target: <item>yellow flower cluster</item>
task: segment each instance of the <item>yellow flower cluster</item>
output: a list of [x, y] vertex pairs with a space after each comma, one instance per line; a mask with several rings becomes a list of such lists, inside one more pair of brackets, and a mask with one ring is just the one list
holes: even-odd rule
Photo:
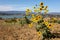
[[[38, 34], [38, 36], [40, 36], [48, 32], [49, 29], [53, 27], [53, 24], [49, 23], [49, 22], [43, 19], [44, 17], [40, 13], [44, 12], [46, 14], [49, 11], [47, 10], [48, 6], [44, 6], [43, 2], [40, 3], [40, 5], [38, 7], [36, 6], [36, 7], [34, 7], [34, 10], [33, 10], [35, 13], [37, 13], [37, 14], [35, 14], [33, 13], [33, 14], [29, 15], [30, 12], [33, 12], [30, 9], [26, 9], [26, 15], [28, 15], [27, 17], [28, 18], [28, 16], [31, 17], [29, 18], [30, 24], [27, 25], [31, 28], [34, 26], [34, 22], [36, 24], [35, 26], [36, 26], [37, 34]], [[53, 20], [56, 20], [54, 17]], [[49, 28], [47, 29], [47, 28]], [[47, 30], [47, 31], [46, 31]]]
[[40, 15], [35, 15], [37, 16], [32, 15], [31, 21], [37, 23], [41, 18], [42, 20], [42, 16]]
[[[48, 12], [47, 7], [48, 9], [48, 6], [44, 6], [43, 2], [41, 2], [39, 7], [34, 7], [34, 12], [40, 12], [44, 10], [45, 14], [46, 13]], [[31, 15], [32, 16], [30, 20], [31, 21], [35, 23], [36, 23], [42, 19], [43, 18], [42, 15], [36, 14], [38, 15], [32, 14]], [[26, 15], [30, 15], [29, 14], [31, 11], [30, 9], [26, 9]], [[31, 23], [30, 22], [29, 27], [32, 27], [33, 23]], [[46, 21], [45, 24], [48, 24]]]
[[49, 11], [47, 10], [48, 6], [44, 6], [43, 2], [41, 2], [40, 5], [40, 7], [38, 8], [40, 12], [43, 11], [44, 11], [45, 14]]
[[52, 28], [53, 26], [54, 25], [50, 23], [46, 26], [49, 28]]
[[32, 11], [30, 9], [26, 9], [26, 15], [30, 15], [28, 14]]
[[33, 27], [33, 23], [30, 23], [29, 26], [31, 29]]
[[48, 6], [44, 6], [44, 4], [45, 3], [41, 2], [39, 7], [37, 8], [34, 7], [34, 12], [40, 12], [44, 11], [45, 14], [49, 11], [47, 10]]
[[40, 32], [37, 32], [37, 35], [40, 36], [42, 35], [42, 32], [38, 31]]
[[44, 22], [47, 27], [49, 28], [53, 27], [53, 24], [48, 22]]
[[[48, 6], [44, 6], [43, 2], [41, 2], [39, 7], [35, 8], [34, 6], [34, 12], [40, 12], [44, 11], [45, 14], [49, 11], [47, 10]], [[32, 11], [30, 9], [26, 9], [26, 15], [30, 15], [28, 14]]]
[[34, 12], [37, 12], [37, 9], [34, 9]]

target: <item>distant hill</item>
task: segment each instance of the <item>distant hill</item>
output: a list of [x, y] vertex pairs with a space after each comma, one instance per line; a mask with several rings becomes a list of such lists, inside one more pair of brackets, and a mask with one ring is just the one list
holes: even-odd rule
[[[23, 17], [25, 15], [25, 11], [0, 11], [0, 19], [3, 18], [15, 18], [13, 17], [19, 18]], [[59, 17], [60, 19], [60, 13], [56, 12], [51, 12], [49, 13], [48, 13], [45, 15], [42, 13], [39, 14], [42, 15], [44, 17]], [[32, 12], [33, 13], [36, 15], [36, 13]], [[30, 12], [30, 14], [31, 14], [31, 13]]]
[[47, 14], [54, 15], [60, 15], [60, 12], [51, 12]]
[[[25, 14], [25, 11], [0, 11], [0, 15], [20, 15]], [[60, 13], [58, 12], [52, 12], [48, 13], [48, 15], [60, 15]]]
[[0, 11], [0, 15], [18, 15], [25, 14], [25, 11]]

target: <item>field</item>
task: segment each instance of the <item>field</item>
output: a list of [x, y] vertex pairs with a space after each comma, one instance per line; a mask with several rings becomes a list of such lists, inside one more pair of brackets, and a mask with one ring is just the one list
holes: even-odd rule
[[[0, 13], [1, 15], [0, 15], [0, 40], [60, 40], [60, 15], [59, 15], [60, 13], [54, 13], [53, 14], [49, 12], [48, 6], [45, 6], [44, 3], [42, 2], [40, 4], [37, 5], [37, 4], [35, 6], [33, 6], [33, 9], [30, 9], [28, 8], [24, 12], [22, 11], [22, 13], [20, 11], [16, 11], [16, 12], [15, 11], [8, 11], [8, 12], [4, 12], [4, 13], [2, 12]], [[22, 15], [24, 15], [22, 16]], [[6, 13], [6, 14], [5, 14]], [[20, 14], [20, 15], [19, 14]], [[5, 16], [4, 16], [5, 15]], [[13, 15], [14, 15], [14, 16]], [[19, 15], [19, 16], [18, 16]], [[21, 17], [21, 18], [20, 17]]]
[[[37, 31], [36, 31], [35, 27], [29, 28], [27, 24], [24, 24], [24, 26], [20, 26], [22, 25], [18, 22], [14, 23], [7, 23], [3, 20], [0, 20], [0, 40], [41, 40], [41, 37], [37, 35]], [[51, 28], [51, 32], [54, 33], [59, 33], [56, 35], [60, 35], [60, 24], [56, 23], [53, 24], [55, 25]], [[49, 40], [60, 40], [59, 36], [58, 38], [56, 37], [57, 38], [52, 38]], [[48, 20], [49, 18], [48, 17], [43, 20]]]

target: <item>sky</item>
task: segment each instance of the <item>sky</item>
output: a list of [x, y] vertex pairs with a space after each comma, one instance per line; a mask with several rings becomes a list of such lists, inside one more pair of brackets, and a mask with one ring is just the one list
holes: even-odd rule
[[35, 4], [39, 4], [40, 2], [44, 2], [45, 7], [47, 4], [48, 6], [49, 12], [60, 12], [60, 0], [0, 0], [0, 11], [25, 11], [27, 7], [28, 8], [32, 9], [33, 6], [35, 6]]

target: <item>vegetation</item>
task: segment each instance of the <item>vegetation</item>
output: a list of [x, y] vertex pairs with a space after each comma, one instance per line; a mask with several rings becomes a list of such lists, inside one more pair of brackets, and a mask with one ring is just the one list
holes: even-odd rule
[[[35, 27], [37, 32], [37, 35], [42, 38], [42, 40], [48, 39], [49, 40], [52, 38], [54, 38], [56, 37], [53, 33], [52, 34], [50, 29], [53, 27], [54, 24], [52, 23], [59, 23], [60, 25], [60, 20], [57, 20], [57, 18], [51, 17], [50, 20], [47, 21], [43, 19], [46, 18], [42, 16], [41, 13], [44, 13], [45, 17], [48, 11], [48, 6], [44, 6], [44, 3], [42, 2], [38, 5], [40, 6], [37, 5], [33, 7], [33, 10], [36, 14], [34, 14], [33, 15], [32, 10], [28, 9], [26, 9], [26, 15], [24, 16], [25, 17], [20, 20], [19, 19], [19, 24], [20, 22], [21, 26], [24, 26], [24, 24], [27, 24], [30, 28]], [[15, 24], [17, 21], [15, 18], [10, 20], [5, 20], [5, 22], [10, 23], [14, 22]], [[30, 14], [31, 12], [32, 14]], [[29, 17], [30, 15], [30, 19]], [[34, 25], [35, 25], [35, 26], [34, 27]]]
[[[36, 12], [36, 15], [35, 14], [31, 14], [31, 18], [29, 19], [27, 18], [27, 16], [30, 16], [29, 13], [33, 12], [30, 9], [26, 9], [26, 19], [28, 19], [27, 21], [30, 28], [33, 26], [33, 24], [36, 24], [35, 28], [36, 28], [38, 36], [42, 35], [42, 40], [45, 40], [46, 37], [49, 40], [51, 37], [56, 37], [50, 32], [50, 29], [53, 25], [47, 21], [43, 20], [43, 16], [39, 14], [42, 13], [44, 11], [44, 15], [46, 15], [48, 11], [48, 9], [47, 10], [48, 6], [44, 6], [43, 2], [40, 3], [40, 5], [38, 7], [34, 7], [34, 12]], [[30, 20], [29, 22], [28, 20]], [[54, 22], [55, 22], [55, 19]], [[30, 21], [31, 21], [31, 22]]]

